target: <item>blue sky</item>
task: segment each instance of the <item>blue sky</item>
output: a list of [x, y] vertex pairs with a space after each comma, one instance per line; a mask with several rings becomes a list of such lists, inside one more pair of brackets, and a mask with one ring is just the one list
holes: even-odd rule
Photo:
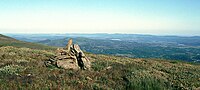
[[193, 35], [200, 35], [200, 0], [0, 0], [0, 33], [131, 33], [154, 34]]

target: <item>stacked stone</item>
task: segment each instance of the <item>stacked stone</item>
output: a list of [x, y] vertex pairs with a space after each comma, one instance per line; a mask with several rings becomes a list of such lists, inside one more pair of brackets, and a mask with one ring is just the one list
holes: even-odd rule
[[51, 63], [57, 66], [58, 67], [66, 69], [71, 69], [76, 70], [80, 69], [87, 70], [85, 69], [89, 70], [91, 66], [91, 62], [89, 60], [82, 51], [79, 46], [80, 45], [74, 44], [72, 44], [72, 39], [69, 39], [68, 43], [66, 47], [67, 48], [64, 48], [60, 49], [60, 48], [56, 50], [57, 54], [56, 57], [53, 59], [51, 59]]

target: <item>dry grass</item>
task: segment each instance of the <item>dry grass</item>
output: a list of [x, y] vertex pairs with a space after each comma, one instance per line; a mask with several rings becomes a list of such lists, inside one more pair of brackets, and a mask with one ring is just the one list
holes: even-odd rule
[[9, 47], [0, 47], [0, 89], [59, 89], [57, 90], [67, 89], [71, 90], [76, 89], [80, 90], [81, 89], [87, 90], [90, 89], [98, 89], [96, 90], [103, 89], [135, 89], [140, 90], [144, 89], [153, 90], [158, 89], [156, 90], [171, 89], [194, 89], [200, 87], [200, 65], [196, 64], [191, 64], [182, 62], [174, 61], [170, 61], [155, 59], [136, 59], [121, 57], [110, 56], [104, 55], [97, 55], [88, 53], [86, 54], [92, 62], [92, 71], [80, 71], [82, 70], [77, 71], [60, 69], [54, 66], [46, 67], [45, 68], [44, 61], [49, 59], [49, 58], [54, 56], [54, 53], [50, 51], [30, 49], [28, 48], [18, 48], [7, 46]]

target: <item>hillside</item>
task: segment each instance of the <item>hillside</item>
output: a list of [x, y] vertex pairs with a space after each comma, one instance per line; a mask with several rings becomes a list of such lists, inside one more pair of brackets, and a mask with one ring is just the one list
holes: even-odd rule
[[[200, 88], [200, 65], [198, 64], [176, 61], [165, 60], [157, 59], [136, 59], [124, 57], [119, 57], [107, 55], [103, 55], [88, 53], [86, 55], [92, 63], [91, 71], [85, 70], [77, 70], [79, 71], [61, 69], [54, 66], [45, 67], [44, 63], [45, 61], [55, 56], [55, 52], [53, 51], [55, 48], [48, 46], [48, 49], [43, 45], [24, 42], [16, 40], [7, 36], [1, 35], [0, 38], [1, 45], [0, 50], [0, 90], [11, 89], [15, 90], [18, 89], [49, 89], [74, 90], [72, 89], [81, 90], [81, 89], [88, 90], [94, 89], [95, 90], [104, 89], [102, 90], [111, 89], [120, 89], [135, 90], [133, 89], [142, 90], [146, 89], [151, 90], [155, 90], [178, 89], [195, 89]], [[30, 49], [35, 48], [37, 49]]]
[[51, 47], [46, 45], [39, 44], [26, 42], [17, 40], [13, 38], [0, 34], [0, 47], [5, 46], [10, 46], [21, 47], [25, 47], [29, 48], [36, 49], [48, 50], [55, 49], [55, 47]]
[[8, 46], [6, 47], [0, 47], [0, 89], [71, 89], [87, 89], [85, 90], [92, 89], [135, 89], [139, 90], [146, 89], [154, 90], [173, 89], [194, 89], [200, 86], [200, 64], [191, 64], [182, 62], [153, 59], [136, 59], [120, 57], [111, 56], [103, 55], [97, 55], [88, 53], [86, 54], [92, 62], [92, 71], [80, 71], [66, 70], [54, 67], [55, 66], [49, 67], [45, 67], [44, 61], [54, 56], [54, 52], [48, 52], [44, 50], [38, 50], [26, 48], [17, 48]]

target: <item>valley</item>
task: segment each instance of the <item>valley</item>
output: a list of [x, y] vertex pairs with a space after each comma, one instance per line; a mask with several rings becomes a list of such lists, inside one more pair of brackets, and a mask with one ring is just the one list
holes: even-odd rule
[[80, 45], [81, 45], [81, 47], [84, 51], [93, 53], [98, 54], [104, 54], [111, 55], [128, 57], [135, 58], [153, 58], [164, 59], [177, 60], [191, 62], [200, 62], [200, 37], [196, 36], [190, 36], [192, 37], [184, 36], [162, 36], [148, 35], [128, 34], [46, 34], [42, 34], [36, 35], [38, 34], [24, 35], [18, 35], [12, 34], [14, 35], [8, 35], [10, 36], [17, 39], [30, 42], [34, 42], [51, 46], [64, 47], [66, 44], [69, 38], [73, 38], [74, 42]]

